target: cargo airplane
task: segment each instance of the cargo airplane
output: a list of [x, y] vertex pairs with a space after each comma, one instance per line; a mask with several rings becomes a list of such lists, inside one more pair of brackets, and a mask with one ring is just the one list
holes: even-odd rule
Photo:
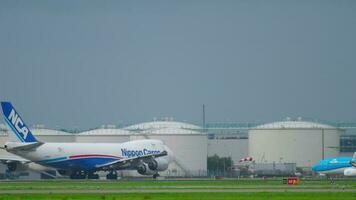
[[32, 163], [39, 166], [55, 169], [62, 175], [67, 175], [74, 179], [85, 179], [83, 178], [95, 179], [100, 178], [96, 172], [101, 171], [108, 171], [107, 179], [117, 179], [117, 170], [135, 170], [142, 175], [151, 175], [155, 178], [159, 176], [158, 172], [166, 170], [174, 157], [172, 152], [162, 141], [149, 139], [129, 141], [121, 143], [47, 143], [37, 140], [10, 102], [1, 102], [5, 122], [19, 141], [6, 142], [2, 148], [8, 152], [17, 155], [13, 158], [0, 159], [4, 163], [11, 163], [13, 168], [14, 163]]

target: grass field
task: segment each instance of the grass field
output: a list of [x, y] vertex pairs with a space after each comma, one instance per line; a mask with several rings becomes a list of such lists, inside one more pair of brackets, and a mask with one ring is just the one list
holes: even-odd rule
[[28, 200], [49, 199], [53, 199], [68, 200], [72, 199], [89, 200], [266, 200], [264, 199], [273, 200], [315, 200], [320, 199], [325, 200], [356, 199], [356, 193], [266, 193], [263, 192], [259, 193], [139, 193], [134, 194], [130, 193], [116, 194], [53, 194], [49, 195], [45, 194], [22, 194], [0, 195], [0, 200], [11, 200], [24, 199]]
[[[265, 199], [272, 200], [315, 200], [320, 199], [324, 200], [349, 199], [356, 199], [356, 179], [342, 179], [331, 182], [325, 179], [315, 180], [302, 180], [300, 185], [289, 186], [282, 184], [282, 179], [249, 179], [243, 180], [232, 179], [228, 180], [178, 180], [180, 181], [166, 180], [157, 181], [151, 180], [136, 180], [127, 181], [123, 180], [117, 181], [92, 181], [84, 180], [80, 181], [62, 180], [38, 181], [4, 181], [0, 182], [0, 200], [45, 199], [61, 199], [65, 200], [76, 199], [113, 199], [124, 200], [128, 199], [137, 200], [199, 200], [215, 200], [219, 199], [224, 200], [230, 200], [234, 199], [242, 200], [246, 199], [253, 200]], [[214, 190], [219, 190], [219, 192], [214, 192]], [[41, 194], [33, 194], [38, 192]]]
[[172, 181], [168, 180], [160, 181], [149, 180], [131, 181], [82, 181], [60, 180], [45, 181], [23, 182], [8, 182], [10, 181], [0, 182], [0, 190], [17, 190], [21, 189], [26, 190], [39, 190], [54, 189], [59, 190], [74, 189], [78, 190], [83, 189], [94, 189], [98, 190], [107, 189], [125, 190], [130, 189], [168, 189], [172, 188], [177, 189], [219, 189], [250, 188], [260, 187], [258, 188], [268, 188], [290, 187], [299, 188], [297, 187], [306, 188], [313, 188], [317, 187], [322, 188], [333, 188], [337, 187], [352, 188], [356, 188], [356, 179], [341, 179], [332, 183], [329, 181], [324, 179], [316, 180], [301, 180], [300, 184], [295, 186], [282, 185], [282, 179], [269, 179], [265, 180], [259, 179], [252, 179], [242, 180], [232, 179], [230, 180], [188, 180]]

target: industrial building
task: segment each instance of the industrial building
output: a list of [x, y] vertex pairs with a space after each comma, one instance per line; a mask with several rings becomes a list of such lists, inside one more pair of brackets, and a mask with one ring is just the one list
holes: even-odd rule
[[150, 122], [133, 125], [125, 128], [124, 129], [132, 132], [131, 137], [133, 139], [158, 139], [163, 141], [175, 154], [175, 161], [168, 169], [166, 173], [170, 176], [206, 176], [207, 172], [207, 138], [205, 133], [200, 132], [201, 128], [198, 126], [186, 123], [170, 121], [153, 121], [155, 122]]
[[344, 130], [328, 125], [312, 122], [301, 121], [301, 120], [294, 121], [288, 120], [290, 121], [282, 121], [260, 125], [254, 128], [249, 130], [249, 151], [249, 156], [253, 157], [257, 162], [264, 163], [280, 162], [281, 163], [296, 163], [297, 166], [302, 167], [309, 167], [320, 160], [329, 157], [335, 157], [339, 156], [340, 142], [340, 135], [343, 134]]

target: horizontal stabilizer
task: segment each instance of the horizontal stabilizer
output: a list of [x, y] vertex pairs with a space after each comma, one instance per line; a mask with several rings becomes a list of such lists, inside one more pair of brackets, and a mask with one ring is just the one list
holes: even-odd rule
[[12, 145], [4, 147], [9, 151], [30, 151], [34, 150], [38, 147], [44, 144], [45, 143], [40, 142], [36, 142], [34, 143], [18, 143], [16, 144], [20, 144], [22, 145], [18, 145], [12, 146]]

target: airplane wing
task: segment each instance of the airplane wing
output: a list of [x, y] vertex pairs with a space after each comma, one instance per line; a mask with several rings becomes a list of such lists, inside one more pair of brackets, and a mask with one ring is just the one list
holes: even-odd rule
[[47, 176], [55, 178], [60, 177], [60, 174], [54, 175], [45, 171], [47, 169], [55, 170], [48, 167], [46, 169], [38, 168], [31, 167], [31, 163], [32, 164], [43, 167], [41, 165], [34, 163], [31, 161], [15, 155], [7, 155], [5, 156], [0, 156], [0, 163], [7, 165], [10, 170], [14, 171], [18, 170], [17, 167], [11, 169], [12, 164], [19, 164], [27, 167], [24, 168], [19, 170], [28, 170], [37, 172], [43, 174], [47, 175]]
[[165, 156], [167, 155], [167, 151], [162, 151], [161, 153], [157, 154], [148, 155], [135, 157], [127, 158], [123, 159], [100, 165], [95, 166], [104, 170], [111, 169], [127, 169], [132, 168], [141, 162], [147, 162], [152, 160], [152, 159], [160, 157]]

